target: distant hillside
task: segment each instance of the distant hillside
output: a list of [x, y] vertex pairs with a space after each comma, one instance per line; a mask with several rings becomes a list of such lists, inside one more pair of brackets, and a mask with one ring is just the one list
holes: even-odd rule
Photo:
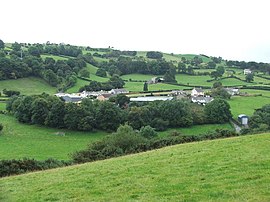
[[0, 201], [101, 201], [218, 201], [270, 201], [270, 195], [269, 183], [270, 179], [269, 173], [270, 163], [270, 134], [263, 134], [261, 135], [245, 136], [241, 137], [179, 145], [148, 152], [91, 163], [63, 168], [0, 179]]
[[34, 77], [29, 77], [25, 78], [22, 78], [14, 80], [6, 80], [0, 81], [0, 92], [4, 89], [10, 89], [18, 91], [22, 92], [20, 93], [22, 94], [29, 95], [36, 94], [40, 94], [44, 92], [49, 94], [53, 94], [57, 92], [57, 91], [56, 87], [54, 87], [50, 86], [47, 82], [40, 78]]

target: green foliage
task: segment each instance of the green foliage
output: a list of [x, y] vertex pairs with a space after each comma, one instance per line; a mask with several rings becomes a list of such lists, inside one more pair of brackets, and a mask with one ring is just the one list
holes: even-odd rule
[[143, 91], [146, 92], [148, 91], [148, 84], [149, 83], [145, 82], [143, 87]]
[[254, 76], [251, 72], [250, 74], [247, 74], [245, 78], [248, 83], [249, 81], [249, 83], [253, 81], [254, 81]]
[[230, 99], [231, 97], [231, 95], [222, 87], [217, 87], [219, 88], [215, 88], [211, 90], [211, 96], [215, 98], [220, 97], [218, 98], [226, 99]]
[[268, 105], [264, 105], [261, 109], [257, 109], [253, 115], [252, 117], [251, 115], [249, 122], [249, 126], [253, 129], [257, 129], [259, 131], [268, 131], [266, 130], [270, 129], [270, 104], [266, 104]]
[[7, 97], [16, 96], [20, 95], [20, 92], [19, 91], [9, 90], [3, 89], [3, 95], [4, 93]]
[[174, 127], [184, 127], [191, 126], [193, 123], [191, 112], [188, 105], [182, 101], [165, 101], [160, 103], [159, 108], [160, 114], [163, 119], [169, 121], [169, 126]]
[[146, 53], [147, 58], [156, 59], [161, 59], [163, 56], [164, 55], [160, 52], [154, 51], [150, 51]]
[[101, 68], [100, 68], [96, 71], [96, 75], [102, 77], [107, 77], [107, 75], [106, 70], [105, 70]]
[[12, 175], [16, 175], [25, 173], [30, 172], [41, 170], [49, 169], [66, 166], [71, 164], [70, 162], [60, 161], [53, 159], [48, 159], [44, 161], [39, 161], [32, 159], [25, 158], [21, 160], [14, 160], [16, 159], [8, 160], [0, 160], [0, 177], [4, 177]]
[[0, 133], [3, 129], [3, 125], [4, 124], [0, 123]]
[[88, 70], [84, 68], [85, 69], [81, 69], [79, 72], [80, 77], [82, 77], [89, 78], [90, 76], [90, 72]]
[[152, 129], [152, 127], [148, 125], [146, 126], [141, 127], [141, 128], [139, 132], [139, 134], [148, 139], [154, 138], [157, 137], [157, 133], [153, 127]]
[[4, 49], [5, 48], [5, 44], [0, 38], [0, 49]]
[[230, 106], [227, 101], [224, 100], [219, 98], [216, 98], [211, 102], [205, 105], [205, 109], [204, 109], [206, 117], [209, 123], [225, 123], [229, 121], [232, 117], [231, 111], [230, 110]]

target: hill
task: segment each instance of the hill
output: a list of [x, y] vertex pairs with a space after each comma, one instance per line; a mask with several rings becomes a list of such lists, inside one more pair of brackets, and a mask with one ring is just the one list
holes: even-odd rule
[[174, 146], [148, 152], [91, 163], [29, 174], [4, 178], [0, 179], [0, 200], [13, 201], [77, 201], [128, 201], [132, 200], [139, 201], [269, 201], [270, 197], [269, 185], [270, 149], [269, 145], [270, 141], [270, 134], [257, 135], [192, 143]]
[[54, 87], [50, 86], [47, 82], [40, 78], [34, 77], [28, 77], [26, 78], [22, 78], [14, 80], [4, 80], [0, 81], [0, 92], [4, 89], [20, 91], [22, 95], [23, 94], [28, 95], [36, 94], [40, 94], [44, 92], [49, 94], [53, 94], [57, 92], [57, 89]]

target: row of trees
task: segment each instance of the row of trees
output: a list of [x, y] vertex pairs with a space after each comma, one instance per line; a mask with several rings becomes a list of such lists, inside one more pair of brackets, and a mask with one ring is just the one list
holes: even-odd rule
[[[141, 106], [134, 103], [130, 104], [130, 108], [123, 107], [130, 99], [123, 99], [127, 96], [119, 95], [114, 99], [109, 99], [113, 102], [103, 101], [105, 102], [93, 101], [90, 99], [83, 99], [82, 103], [79, 105], [72, 103], [66, 103], [54, 96], [50, 96], [46, 94], [44, 94], [37, 96], [25, 96], [13, 97], [7, 104], [7, 110], [13, 113], [20, 122], [27, 123], [45, 125], [52, 127], [66, 128], [74, 130], [91, 130], [95, 129], [110, 130], [114, 130], [122, 123], [127, 122], [135, 129], [139, 129], [144, 126], [149, 125], [158, 130], [164, 130], [168, 127], [187, 127], [194, 124], [213, 123], [222, 123], [226, 122], [231, 118], [230, 107], [225, 100], [217, 99], [203, 107], [183, 101], [176, 101], [154, 102]], [[114, 104], [115, 101], [118, 105]]]
[[175, 69], [175, 66], [170, 62], [168, 62], [164, 60], [159, 60], [147, 61], [149, 62], [142, 60], [133, 60], [132, 58], [126, 57], [120, 57], [116, 60], [111, 60], [108, 62], [103, 62], [100, 64], [100, 68], [102, 68], [107, 71], [111, 75], [115, 74], [122, 75], [134, 73], [149, 74], [159, 75], [163, 75], [168, 71], [171, 69]]
[[122, 78], [115, 74], [111, 77], [110, 77], [109, 81], [105, 82], [92, 81], [87, 85], [84, 86], [79, 89], [79, 92], [86, 91], [98, 91], [103, 90], [107, 91], [112, 89], [123, 88], [123, 87], [125, 84], [125, 83]]

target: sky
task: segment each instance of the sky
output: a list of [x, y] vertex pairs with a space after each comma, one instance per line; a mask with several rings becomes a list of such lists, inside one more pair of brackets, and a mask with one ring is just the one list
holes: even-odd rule
[[211, 56], [220, 56], [225, 59], [264, 62], [270, 62], [270, 28], [269, 24], [270, 16], [270, 0], [22, 0], [1, 0], [0, 25], [0, 39], [6, 42], [44, 43], [48, 41], [52, 43], [62, 43], [103, 48], [110, 46], [120, 50], [157, 51], [179, 54], [203, 54]]

